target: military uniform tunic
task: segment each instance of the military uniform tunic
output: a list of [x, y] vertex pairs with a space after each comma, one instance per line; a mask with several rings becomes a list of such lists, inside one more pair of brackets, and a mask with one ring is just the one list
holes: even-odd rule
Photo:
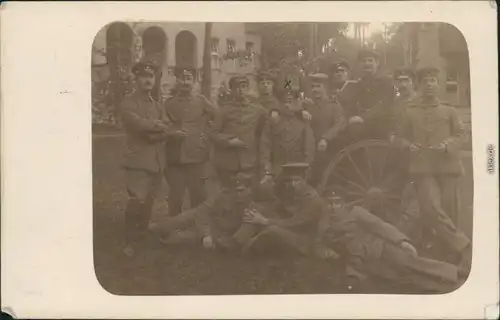
[[[230, 175], [236, 172], [244, 170], [256, 172], [259, 168], [259, 159], [260, 141], [263, 128], [268, 118], [268, 112], [260, 105], [247, 100], [242, 102], [232, 101], [227, 103], [225, 107], [218, 110], [213, 125], [212, 137], [214, 144], [214, 164], [223, 183], [227, 182]], [[247, 145], [244, 147], [234, 147], [230, 146], [229, 141], [234, 138], [238, 138]]]
[[318, 184], [333, 154], [337, 152], [343, 143], [339, 139], [346, 125], [344, 114], [342, 107], [335, 100], [324, 98], [326, 99], [313, 100], [305, 99], [302, 106], [312, 115], [311, 125], [313, 132], [316, 144], [322, 139], [325, 139], [328, 143], [328, 149], [323, 152], [316, 152], [314, 162], [312, 166], [312, 172], [310, 182], [314, 187]]
[[183, 130], [188, 133], [187, 137], [183, 139], [175, 140], [170, 139], [166, 144], [166, 155], [168, 164], [174, 164], [202, 163], [208, 160], [210, 122], [214, 119], [216, 109], [204, 96], [191, 94], [186, 96], [178, 95], [167, 100], [164, 106], [166, 118], [172, 123], [172, 128], [176, 130]]
[[364, 119], [363, 129], [363, 138], [372, 139], [387, 139], [393, 125], [392, 122], [393, 118], [392, 113], [395, 94], [395, 89], [391, 78], [385, 77], [375, 76], [372, 78], [360, 79], [350, 88], [348, 98], [343, 105], [345, 113], [348, 117], [359, 116]]
[[318, 225], [326, 213], [326, 204], [313, 187], [309, 185], [304, 181], [298, 181], [294, 183], [293, 189], [287, 189], [279, 180], [275, 187], [275, 194], [277, 201], [273, 208], [265, 207], [266, 211], [261, 213], [268, 218], [268, 224], [255, 239], [259, 239], [259, 236], [269, 236], [274, 238], [301, 253], [307, 255], [311, 254], [319, 243]]
[[274, 111], [280, 111], [281, 109], [281, 105], [278, 99], [273, 95], [268, 95], [270, 96], [260, 96], [257, 100], [257, 102], [269, 112]]
[[[154, 121], [161, 121], [162, 117], [162, 111], [157, 102], [147, 95], [136, 92], [123, 100], [121, 109], [126, 135], [123, 166], [126, 170], [126, 174], [127, 188], [133, 196], [143, 200], [151, 196], [154, 188], [161, 176], [160, 174], [164, 168], [165, 159], [164, 156], [164, 142], [161, 136], [163, 134]], [[156, 138], [159, 134], [160, 139]]]
[[315, 142], [313, 133], [308, 122], [300, 118], [294, 110], [285, 110], [281, 112], [278, 122], [274, 123], [268, 122], [264, 128], [261, 145], [261, 162], [264, 167], [265, 171], [277, 176], [281, 171], [281, 165], [289, 163], [304, 163], [311, 164], [314, 158], [315, 148]]

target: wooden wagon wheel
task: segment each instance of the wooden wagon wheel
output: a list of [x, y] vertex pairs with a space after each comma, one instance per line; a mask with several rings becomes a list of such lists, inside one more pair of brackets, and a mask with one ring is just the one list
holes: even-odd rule
[[324, 174], [318, 189], [321, 195], [330, 195], [332, 191], [341, 196], [348, 205], [358, 205], [366, 208], [377, 214], [385, 215], [401, 208], [402, 190], [407, 177], [403, 174], [408, 164], [401, 156], [401, 151], [391, 146], [389, 142], [378, 140], [368, 140], [354, 143], [344, 148], [332, 158]]

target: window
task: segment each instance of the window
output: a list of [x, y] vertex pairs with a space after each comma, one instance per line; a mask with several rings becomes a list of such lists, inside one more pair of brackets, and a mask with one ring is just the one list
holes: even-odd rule
[[214, 69], [219, 69], [221, 68], [220, 59], [218, 56], [212, 56], [211, 64], [211, 68]]
[[450, 68], [452, 69], [448, 69], [446, 73], [447, 81], [458, 81], [458, 71], [456, 69]]
[[457, 82], [453, 81], [448, 81], [446, 84], [446, 92], [451, 94], [452, 93], [457, 93], [458, 91], [458, 86]]
[[211, 49], [212, 53], [218, 53], [219, 51], [219, 39], [217, 38], [212, 38], [211, 41]]
[[253, 53], [254, 43], [252, 42], [246, 42], [245, 48], [246, 52], [250, 55]]
[[227, 39], [227, 52], [230, 53], [234, 53], [236, 50], [236, 46], [235, 41], [231, 39]]

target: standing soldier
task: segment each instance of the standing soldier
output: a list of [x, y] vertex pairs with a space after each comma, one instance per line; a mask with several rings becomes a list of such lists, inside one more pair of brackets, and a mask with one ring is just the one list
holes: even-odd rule
[[170, 132], [168, 124], [161, 120], [162, 112], [161, 108], [151, 95], [156, 80], [155, 78], [156, 66], [148, 61], [136, 64], [132, 69], [137, 87], [134, 93], [123, 100], [121, 108], [126, 137], [124, 156], [124, 162], [126, 185], [129, 197], [125, 213], [125, 235], [126, 245], [123, 251], [128, 257], [134, 255], [134, 248], [139, 236], [147, 230], [147, 226], [150, 219], [156, 189], [161, 181], [161, 177], [164, 161], [163, 141]]
[[261, 106], [248, 100], [247, 93], [249, 82], [247, 78], [243, 76], [235, 76], [230, 79], [229, 84], [231, 92], [230, 100], [224, 108], [220, 108], [217, 113], [213, 124], [214, 162], [221, 184], [226, 186], [230, 181], [230, 177], [237, 172], [244, 171], [252, 173], [257, 180], [259, 173], [259, 156], [261, 134], [268, 117], [266, 110]]
[[[259, 93], [259, 99], [256, 101], [270, 113], [271, 119], [275, 122], [279, 121], [281, 110], [282, 112], [282, 105], [275, 95], [277, 91], [275, 87], [276, 85], [276, 76], [270, 72], [266, 71], [260, 71], [257, 76], [258, 89]], [[304, 119], [307, 120], [311, 120], [311, 115], [305, 110], [300, 108], [295, 111]], [[290, 88], [284, 88], [287, 89], [292, 89]]]
[[273, 112], [278, 113], [281, 107], [281, 106], [278, 100], [275, 95], [275, 76], [267, 71], [260, 71], [257, 76], [257, 85], [259, 94], [258, 103], [263, 107], [269, 112]]
[[397, 69], [394, 73], [394, 77], [396, 90], [396, 103], [408, 103], [415, 99], [417, 95], [414, 88], [414, 71], [410, 68], [405, 67]]
[[392, 118], [391, 112], [395, 94], [394, 86], [391, 78], [378, 75], [379, 59], [379, 54], [372, 50], [361, 50], [358, 55], [358, 62], [363, 73], [362, 75], [349, 95], [349, 99], [343, 107], [349, 119], [349, 124], [358, 124], [361, 130], [360, 138], [375, 139], [388, 139], [390, 134]]
[[310, 76], [313, 97], [309, 99], [304, 100], [303, 107], [312, 115], [311, 126], [317, 146], [317, 151], [312, 168], [311, 185], [315, 186], [319, 183], [324, 170], [328, 164], [330, 156], [336, 149], [333, 143], [339, 136], [345, 125], [344, 117], [342, 108], [338, 102], [327, 97], [326, 86], [328, 79], [327, 75], [319, 73]]
[[464, 135], [464, 128], [455, 109], [448, 105], [441, 103], [437, 97], [439, 88], [438, 74], [440, 70], [430, 67], [420, 69], [417, 75], [419, 86], [419, 98], [406, 109], [399, 135], [402, 146], [409, 149], [411, 155], [410, 172], [414, 177], [421, 213], [427, 230], [434, 229], [437, 237], [450, 247], [458, 251], [470, 250], [470, 243], [466, 236], [456, 228], [459, 200], [457, 195], [458, 179], [463, 173], [460, 151]]
[[333, 99], [335, 99], [342, 105], [346, 104], [344, 101], [348, 98], [349, 90], [356, 81], [349, 80], [349, 76], [350, 68], [349, 64], [345, 61], [341, 60], [341, 61], [335, 63], [330, 67], [329, 78], [331, 80], [330, 87], [330, 93]]
[[405, 111], [408, 106], [416, 97], [416, 93], [414, 87], [414, 72], [409, 68], [401, 68], [394, 71], [394, 76], [396, 91], [396, 96], [394, 106], [394, 120], [395, 126], [401, 123], [402, 117]]
[[[393, 106], [393, 130], [391, 133], [390, 139], [391, 143], [395, 141], [396, 134], [399, 130], [397, 127], [401, 125], [405, 112], [408, 107], [416, 97], [416, 93], [414, 87], [414, 73], [412, 69], [404, 67], [395, 70], [393, 77], [394, 77], [396, 88], [396, 97]], [[400, 172], [402, 173], [398, 178], [402, 186], [404, 186], [412, 188], [414, 186], [408, 184], [409, 178], [409, 174], [408, 170]], [[400, 163], [409, 163], [409, 159], [410, 155], [408, 150], [399, 150], [398, 157]]]
[[166, 179], [169, 185], [169, 214], [178, 215], [182, 210], [184, 196], [186, 189], [189, 191], [191, 207], [195, 207], [204, 201], [206, 197], [205, 182], [205, 172], [206, 164], [209, 159], [209, 142], [208, 133], [210, 122], [214, 116], [215, 110], [212, 104], [202, 95], [193, 94], [194, 76], [192, 69], [178, 67], [176, 71], [177, 82], [173, 91], [173, 97], [167, 100], [164, 106], [166, 119], [175, 129], [184, 131], [187, 135], [181, 139], [169, 139], [166, 143], [166, 156], [168, 167], [166, 171]]
[[274, 176], [280, 175], [281, 166], [287, 163], [294, 163], [298, 162], [311, 164], [314, 158], [315, 148], [315, 142], [312, 130], [308, 121], [304, 120], [297, 112], [299, 110], [297, 93], [289, 91], [283, 93], [280, 117], [277, 122], [271, 122], [267, 123], [262, 134], [261, 153], [261, 163], [266, 171], [271, 175], [266, 175], [261, 182], [264, 184]]

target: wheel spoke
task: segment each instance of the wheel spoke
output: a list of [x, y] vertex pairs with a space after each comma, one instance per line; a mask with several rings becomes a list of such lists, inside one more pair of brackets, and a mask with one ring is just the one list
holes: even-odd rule
[[368, 147], [365, 147], [365, 152], [367, 156], [366, 159], [367, 159], [369, 174], [370, 181], [371, 185], [374, 185], [373, 173], [371, 161], [370, 155], [368, 151], [369, 150]]
[[367, 195], [360, 192], [355, 191], [351, 189], [348, 189], [338, 185], [337, 185], [333, 188], [340, 190], [342, 193], [348, 195], [346, 194], [360, 196], [365, 197], [363, 196]]
[[364, 200], [366, 199], [363, 198], [359, 199], [349, 202], [345, 205], [350, 206], [351, 206], [363, 203], [366, 201]]
[[384, 195], [384, 199], [385, 198], [389, 200], [400, 200], [401, 198], [400, 196], [391, 194], [386, 194], [388, 195]]
[[[389, 174], [382, 180], [381, 178], [379, 185], [382, 187], [389, 187], [391, 182], [393, 182], [396, 177], [396, 175], [394, 174]], [[383, 188], [386, 189], [388, 188]]]
[[366, 194], [366, 189], [361, 186], [347, 179], [342, 177], [336, 173], [334, 171], [332, 174], [343, 180], [359, 189], [363, 194]]
[[384, 173], [385, 165], [387, 161], [388, 155], [389, 152], [385, 152], [384, 155], [383, 160], [380, 165], [379, 169], [379, 173], [378, 178], [376, 182], [379, 183], [384, 177]]
[[366, 186], [369, 187], [370, 185], [367, 181], [362, 173], [358, 167], [355, 163], [350, 155], [347, 155], [347, 157], [349, 160], [353, 165], [355, 169], [358, 174], [362, 179]]

